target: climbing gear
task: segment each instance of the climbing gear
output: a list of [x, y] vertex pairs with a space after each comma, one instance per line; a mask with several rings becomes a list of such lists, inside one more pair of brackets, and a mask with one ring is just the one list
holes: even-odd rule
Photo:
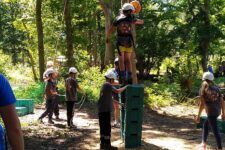
[[133, 5], [129, 3], [125, 3], [124, 5], [123, 3], [122, 10], [123, 11], [131, 10], [134, 11], [135, 9]]
[[110, 70], [105, 73], [105, 77], [109, 79], [113, 79], [116, 80], [116, 76], [114, 72], [111, 70]]
[[213, 81], [214, 79], [214, 75], [210, 72], [205, 72], [202, 77], [202, 80], [208, 80]]
[[78, 73], [77, 69], [75, 67], [71, 67], [69, 70], [69, 73], [74, 73], [74, 74]]
[[132, 12], [135, 14], [139, 13], [141, 10], [141, 5], [139, 1], [135, 0], [131, 1], [130, 3], [134, 8], [135, 10]]

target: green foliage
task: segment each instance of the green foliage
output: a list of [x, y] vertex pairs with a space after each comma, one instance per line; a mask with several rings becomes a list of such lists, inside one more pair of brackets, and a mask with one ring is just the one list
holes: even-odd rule
[[145, 85], [145, 103], [151, 107], [155, 107], [166, 106], [173, 104], [174, 104], [178, 101], [178, 97], [180, 96], [181, 89], [180, 91], [180, 85], [179, 85], [175, 83], [171, 84], [159, 83], [161, 84], [157, 83], [146, 82]]
[[35, 103], [42, 103], [44, 98], [44, 95], [43, 97], [45, 83], [29, 83], [29, 85], [20, 87], [14, 88], [14, 91], [16, 98], [21, 99], [30, 99], [28, 98], [34, 99]]
[[98, 100], [101, 87], [104, 82], [105, 78], [104, 79], [104, 74], [100, 72], [100, 68], [98, 67], [91, 67], [90, 69], [83, 71], [81, 75], [80, 74], [81, 78], [81, 82], [79, 83], [81, 87], [85, 91], [87, 95], [89, 100], [93, 101], [97, 101]]

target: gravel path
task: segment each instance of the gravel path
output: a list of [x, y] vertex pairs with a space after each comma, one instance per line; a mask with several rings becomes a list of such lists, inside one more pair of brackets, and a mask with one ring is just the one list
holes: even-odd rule
[[[35, 109], [35, 113], [30, 115], [25, 116], [20, 118], [24, 134], [26, 150], [92, 150], [99, 149], [99, 133], [98, 120], [96, 114], [96, 110], [94, 105], [83, 106], [85, 107], [81, 111], [77, 112], [73, 122], [77, 125], [77, 129], [70, 129], [66, 127], [66, 113], [65, 108], [60, 108], [60, 120], [56, 121], [54, 125], [50, 125], [47, 123], [47, 119], [48, 118], [44, 119], [44, 124], [40, 124], [40, 123], [36, 121], [39, 115], [44, 111], [44, 107], [39, 107]], [[178, 106], [167, 107], [156, 110], [158, 111], [153, 111], [146, 108], [144, 110], [144, 118], [142, 136], [142, 146], [138, 148], [131, 150], [163, 150], [161, 149], [170, 150], [193, 150], [197, 149], [197, 147], [201, 140], [201, 129], [196, 129], [195, 125], [193, 121], [194, 114], [198, 113], [197, 112], [197, 108], [195, 107], [180, 105], [176, 105]], [[124, 150], [124, 145], [120, 137], [120, 130], [116, 128], [112, 128], [112, 145], [118, 146], [120, 150]], [[214, 138], [211, 133], [209, 136], [209, 144], [208, 149], [215, 149], [215, 142]], [[225, 141], [225, 137], [223, 134], [222, 137], [223, 141]]]

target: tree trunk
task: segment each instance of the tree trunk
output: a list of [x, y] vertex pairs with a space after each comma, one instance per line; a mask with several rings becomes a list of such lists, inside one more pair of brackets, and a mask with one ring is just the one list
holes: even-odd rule
[[36, 0], [36, 22], [38, 37], [38, 47], [39, 63], [39, 80], [42, 81], [43, 81], [43, 76], [42, 76], [44, 72], [45, 67], [44, 62], [44, 45], [43, 40], [44, 36], [43, 33], [42, 18], [42, 0]]
[[210, 43], [210, 33], [209, 35], [207, 31], [210, 31], [210, 27], [209, 12], [209, 6], [210, 8], [209, 0], [204, 0], [204, 7], [202, 11], [203, 11], [204, 25], [203, 27], [205, 31], [204, 36], [200, 42], [200, 45], [199, 45], [202, 56], [201, 62], [203, 71], [206, 72], [207, 70], [208, 55], [208, 51]]
[[[99, 0], [99, 2], [104, 12], [105, 20], [105, 39], [107, 35], [107, 32], [109, 29], [111, 25], [112, 11], [111, 13], [112, 0], [110, 0], [107, 2], [103, 2], [103, 0]], [[106, 43], [105, 54], [104, 61], [104, 65], [106, 65], [106, 66], [111, 64], [112, 62], [113, 64], [113, 57], [114, 59], [113, 54], [114, 54], [112, 49], [112, 45], [110, 41]]]
[[64, 14], [66, 29], [66, 33], [67, 49], [66, 53], [67, 61], [67, 66], [70, 67], [74, 66], [75, 64], [75, 60], [73, 56], [74, 55], [73, 44], [73, 33], [71, 20], [70, 7], [70, 0], [65, 0]]

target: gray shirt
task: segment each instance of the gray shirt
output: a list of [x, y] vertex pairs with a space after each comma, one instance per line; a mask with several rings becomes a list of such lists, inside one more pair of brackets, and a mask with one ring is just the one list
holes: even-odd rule
[[66, 101], [77, 101], [77, 91], [78, 85], [77, 81], [73, 78], [72, 77], [68, 77], [65, 81], [66, 91]]
[[112, 94], [114, 90], [116, 90], [111, 84], [106, 82], [107, 83], [104, 83], [101, 89], [100, 94], [99, 100], [98, 103], [98, 111], [99, 113], [104, 112], [111, 112], [112, 110], [112, 105], [113, 107], [112, 100], [113, 102], [112, 98]]

